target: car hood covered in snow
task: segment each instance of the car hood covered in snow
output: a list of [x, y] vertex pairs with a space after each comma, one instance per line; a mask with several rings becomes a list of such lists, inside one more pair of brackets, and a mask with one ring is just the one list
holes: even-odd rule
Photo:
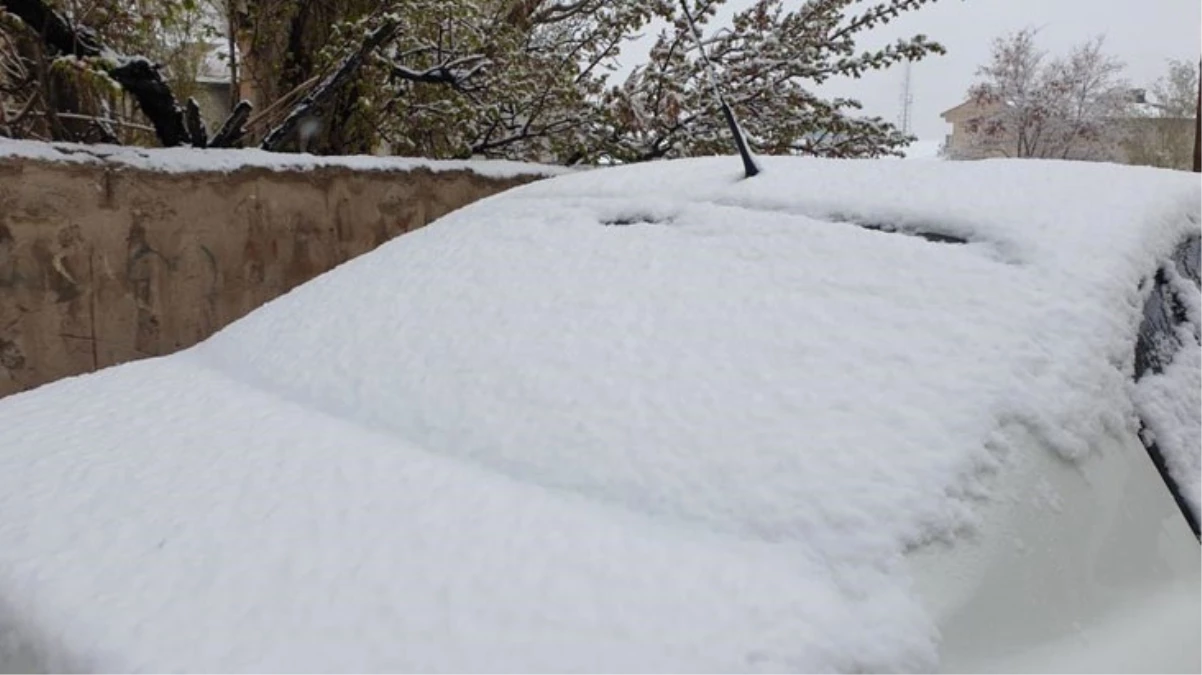
[[465, 208], [304, 285], [187, 352], [53, 384], [0, 402], [0, 642], [26, 667], [120, 670], [677, 670], [922, 670], [938, 666], [939, 632], [905, 565], [905, 552], [928, 543], [974, 537], [980, 502], [1006, 498], [1003, 475], [1019, 452], [1039, 451], [1086, 463], [1106, 439], [1133, 433], [1132, 359], [1145, 279], [1198, 222], [1199, 185], [1189, 174], [1069, 163], [829, 161], [765, 158], [762, 176], [741, 181], [735, 160], [712, 158], [589, 171], [536, 183]]

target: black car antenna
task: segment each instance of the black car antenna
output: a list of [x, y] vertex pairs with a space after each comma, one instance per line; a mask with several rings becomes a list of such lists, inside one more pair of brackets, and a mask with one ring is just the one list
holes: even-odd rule
[[687, 4], [689, 0], [680, 0], [684, 15], [688, 23], [707, 73], [713, 93], [717, 100], [734, 140], [735, 144], [743, 163], [746, 179], [756, 176], [760, 171], [750, 151], [747, 140], [731, 108], [723, 95], [718, 83], [717, 72], [705, 51], [701, 36]]

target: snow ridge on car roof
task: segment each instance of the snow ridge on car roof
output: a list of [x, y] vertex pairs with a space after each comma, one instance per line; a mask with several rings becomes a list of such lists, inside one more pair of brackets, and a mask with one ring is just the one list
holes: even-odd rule
[[[400, 432], [432, 450], [476, 459], [557, 486], [640, 502], [633, 506], [716, 520], [766, 536], [783, 536], [822, 507], [823, 480], [804, 491], [773, 473], [780, 468], [829, 462], [912, 443], [937, 464], [992, 457], [983, 447], [1004, 421], [1019, 420], [1068, 458], [1087, 455], [1091, 436], [1126, 427], [1130, 412], [1124, 366], [1131, 358], [1140, 283], [1193, 225], [1199, 186], [1187, 176], [1170, 172], [1047, 162], [927, 163], [911, 164], [766, 158], [765, 176], [744, 182], [723, 158], [588, 172], [531, 185], [450, 216], [416, 237], [395, 242], [241, 322], [200, 350], [312, 400], [345, 408], [354, 419]], [[676, 503], [676, 481], [647, 481], [670, 460], [678, 480], [716, 487], [753, 478], [757, 488], [728, 486], [749, 501], [741, 509], [722, 498], [705, 513]], [[823, 219], [823, 214], [960, 237], [974, 244], [958, 249], [866, 231]], [[303, 371], [283, 367], [291, 356], [337, 341], [340, 353]], [[309, 303], [340, 306], [328, 329], [307, 326]], [[276, 354], [244, 365], [233, 353], [249, 343]], [[755, 461], [738, 444], [768, 450], [762, 471], [744, 475]], [[704, 473], [691, 462], [700, 447], [714, 464]], [[599, 228], [602, 222], [634, 217], [633, 227]], [[395, 350], [370, 349], [387, 335]], [[367, 328], [344, 335], [348, 324]]]
[[[747, 537], [804, 543], [830, 562], [879, 555], [972, 525], [965, 496], [985, 491], [981, 480], [1004, 460], [1011, 436], [1033, 434], [1068, 459], [1086, 457], [1098, 436], [1129, 430], [1133, 418], [1128, 390], [1140, 282], [1191, 227], [1198, 208], [1198, 185], [1190, 176], [1163, 171], [1047, 162], [928, 163], [852, 162], [765, 158], [765, 175], [745, 181], [726, 159], [704, 159], [584, 173], [531, 185], [452, 216], [409, 241], [396, 242], [235, 328], [202, 351], [311, 401], [413, 441], [430, 451], [482, 464], [519, 480], [589, 496], [602, 502]], [[960, 248], [868, 232], [825, 220], [826, 214], [959, 236], [975, 244]], [[287, 368], [289, 354], [314, 353], [337, 330], [346, 354], [301, 370]], [[307, 304], [324, 305], [344, 302], [328, 333], [304, 329]], [[249, 365], [221, 345], [243, 345], [258, 336], [281, 356]], [[597, 226], [623, 217], [644, 221], [621, 229]], [[338, 327], [358, 321], [372, 330], [344, 336]], [[385, 339], [396, 349], [371, 349]]]

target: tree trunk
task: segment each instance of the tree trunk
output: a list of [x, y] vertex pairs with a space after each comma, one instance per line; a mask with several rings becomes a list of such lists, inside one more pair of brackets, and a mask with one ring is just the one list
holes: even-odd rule
[[1198, 96], [1195, 117], [1194, 145], [1193, 156], [1193, 172], [1198, 173], [1202, 173], [1202, 59], [1199, 62], [1199, 73]]
[[236, 9], [234, 5], [234, 0], [226, 0], [226, 25], [230, 83], [229, 81], [230, 112], [234, 113], [242, 99], [241, 88], [239, 77], [239, 64], [238, 47], [236, 33], [237, 26]]

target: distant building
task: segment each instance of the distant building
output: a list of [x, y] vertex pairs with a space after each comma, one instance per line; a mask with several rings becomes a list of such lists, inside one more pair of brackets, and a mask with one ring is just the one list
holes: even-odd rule
[[[229, 114], [235, 101], [231, 101], [230, 71], [226, 55], [229, 47], [222, 43], [211, 43], [199, 65], [195, 79], [197, 87], [195, 97], [200, 108], [203, 119], [212, 127], [221, 124]], [[210, 129], [211, 134], [216, 129]]]
[[[1115, 162], [1189, 169], [1187, 162], [1192, 150], [1195, 122], [1193, 118], [1168, 115], [1162, 107], [1148, 100], [1144, 89], [1132, 89], [1129, 115], [1111, 120], [1113, 124], [1124, 127], [1119, 151], [1111, 160]], [[940, 114], [943, 120], [952, 125], [952, 132], [945, 137], [943, 151], [946, 156], [959, 159], [979, 159], [1001, 156], [999, 152], [974, 146], [971, 129], [974, 122], [988, 117], [1003, 104], [982, 104], [970, 99]]]
[[971, 99], [941, 113], [941, 118], [952, 125], [952, 132], [944, 138], [943, 154], [950, 157], [965, 158], [978, 158], [973, 156], [978, 150], [973, 147], [970, 126], [973, 121], [985, 117], [997, 107], [986, 107]]

